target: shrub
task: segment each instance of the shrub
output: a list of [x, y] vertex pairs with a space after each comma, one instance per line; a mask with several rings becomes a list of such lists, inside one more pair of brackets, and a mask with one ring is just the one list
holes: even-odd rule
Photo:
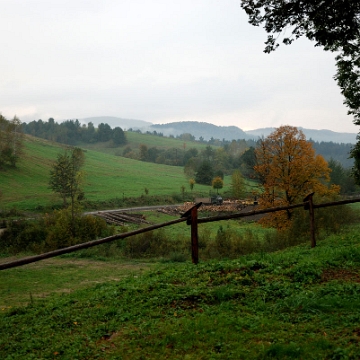
[[37, 253], [53, 250], [92, 240], [101, 237], [105, 237], [114, 234], [114, 228], [108, 227], [103, 219], [90, 216], [79, 216], [75, 217], [75, 223], [72, 223], [70, 210], [66, 209], [57, 211], [38, 220], [27, 220], [9, 221], [7, 229], [0, 238], [0, 251], [6, 253], [15, 254], [19, 252], [27, 251]]
[[[310, 222], [308, 213], [302, 209], [297, 209], [293, 212], [291, 224], [287, 229], [281, 230], [271, 233], [266, 233], [264, 241], [264, 251], [274, 251], [283, 249], [291, 246], [295, 246], [310, 241]], [[346, 225], [353, 223], [356, 219], [357, 216], [354, 210], [348, 206], [335, 206], [325, 208], [315, 209], [315, 224], [316, 238], [320, 239], [333, 233], [337, 233]]]
[[125, 239], [123, 250], [123, 255], [131, 258], [156, 257], [162, 257], [169, 256], [172, 254], [177, 253], [177, 254], [186, 252], [186, 244], [182, 241], [175, 241], [167, 237], [165, 231], [162, 229], [153, 231], [137, 235], [130, 238]]

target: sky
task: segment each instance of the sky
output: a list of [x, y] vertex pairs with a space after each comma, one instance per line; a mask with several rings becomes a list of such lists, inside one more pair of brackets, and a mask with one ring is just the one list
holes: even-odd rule
[[290, 125], [313, 129], [327, 129], [339, 132], [360, 132], [348, 114], [341, 93], [333, 77], [336, 72], [334, 54], [325, 52], [306, 39], [301, 39], [288, 46], [283, 45], [270, 55], [263, 52], [267, 35], [264, 29], [250, 25], [245, 12], [241, 9], [239, 0], [151, 0], [0, 0], [0, 113], [8, 119], [16, 115], [24, 122], [52, 117], [58, 122], [68, 119], [80, 119], [96, 116], [110, 116], [148, 121], [156, 124], [180, 121], [201, 121], [223, 126], [234, 125], [244, 130]]

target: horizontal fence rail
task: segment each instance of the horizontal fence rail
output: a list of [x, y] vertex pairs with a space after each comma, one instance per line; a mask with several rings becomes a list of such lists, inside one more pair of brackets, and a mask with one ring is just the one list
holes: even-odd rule
[[308, 202], [305, 202], [301, 203], [288, 206], [284, 206], [272, 208], [251, 211], [242, 213], [238, 213], [227, 215], [214, 216], [212, 217], [200, 218], [198, 219], [198, 223], [204, 223], [217, 221], [224, 220], [234, 219], [244, 217], [251, 216], [268, 213], [272, 212], [279, 211], [287, 210], [299, 207], [303, 207], [308, 204]]
[[83, 243], [60, 249], [45, 253], [16, 260], [6, 263], [0, 264], [0, 270], [3, 270], [24, 265], [65, 254], [92, 247], [109, 242], [116, 240], [121, 239], [143, 233], [161, 228], [167, 226], [173, 225], [188, 220], [185, 218], [182, 218], [174, 220], [168, 222], [154, 225], [144, 228], [126, 233], [118, 234], [104, 238], [90, 241], [85, 243]]
[[108, 237], [87, 242], [45, 253], [20, 259], [5, 263], [0, 264], [0, 270], [3, 270], [24, 265], [65, 254], [92, 247], [116, 240], [125, 238], [157, 229], [186, 221], [191, 226], [192, 263], [198, 264], [198, 236], [197, 232], [198, 224], [224, 220], [228, 220], [280, 211], [288, 210], [301, 207], [310, 210], [311, 243], [313, 248], [316, 245], [314, 227], [314, 214], [313, 209], [318, 208], [322, 208], [332, 206], [337, 206], [360, 202], [360, 198], [351, 199], [332, 202], [319, 204], [313, 204], [312, 199], [313, 193], [304, 198], [304, 202], [288, 206], [284, 206], [239, 213], [201, 218], [197, 218], [197, 210], [203, 203], [198, 203], [187, 211], [178, 219], [129, 232], [115, 235]]

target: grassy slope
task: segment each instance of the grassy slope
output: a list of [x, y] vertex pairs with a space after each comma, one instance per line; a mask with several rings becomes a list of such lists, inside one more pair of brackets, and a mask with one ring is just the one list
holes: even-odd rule
[[[121, 280], [103, 283], [67, 294], [56, 294], [26, 307], [2, 308], [0, 314], [0, 358], [5, 359], [57, 358], [62, 359], [246, 359], [360, 359], [360, 316], [358, 311], [360, 304], [360, 265], [359, 226], [351, 231], [321, 241], [314, 250], [307, 245], [295, 247], [282, 252], [243, 257], [236, 260], [201, 263], [197, 266], [190, 264], [163, 264], [143, 275], [131, 276]], [[33, 264], [23, 268], [7, 270], [3, 276], [12, 276], [15, 272], [19, 281], [13, 286], [18, 286], [20, 277], [24, 283], [29, 281], [29, 274], [36, 271]], [[122, 271], [113, 268], [112, 277], [121, 277]], [[105, 263], [99, 269], [100, 281], [103, 269], [111, 264]], [[42, 271], [49, 273], [51, 267], [47, 266]], [[58, 277], [64, 271], [58, 268]]]
[[[209, 144], [206, 144], [194, 141], [184, 141], [179, 139], [167, 137], [161, 137], [149, 134], [142, 134], [134, 132], [126, 132], [127, 144], [129, 146], [134, 150], [139, 149], [141, 144], [145, 144], [148, 148], [155, 147], [159, 149], [166, 149], [175, 148], [179, 150], [183, 151], [185, 146], [185, 150], [189, 150], [191, 148], [195, 148], [199, 151], [206, 148]], [[107, 143], [97, 143], [95, 144], [84, 144], [84, 148], [85, 147], [89, 149], [98, 151], [113, 155], [117, 155], [122, 152], [122, 148], [116, 148], [112, 147]], [[217, 146], [212, 146], [212, 148], [217, 148]]]
[[[118, 197], [138, 197], [144, 194], [144, 187], [149, 188], [149, 195], [171, 195], [175, 193], [179, 194], [182, 184], [189, 190], [188, 183], [181, 167], [170, 166], [141, 162], [107, 154], [89, 149], [86, 153], [86, 164], [84, 168], [86, 174], [84, 190], [88, 200], [106, 200]], [[59, 201], [58, 197], [54, 195], [48, 187], [50, 167], [61, 149], [59, 144], [27, 136], [25, 143], [25, 154], [24, 159], [20, 161], [17, 169], [11, 169], [0, 173], [0, 188], [3, 194], [1, 201], [3, 207], [8, 208], [15, 206], [19, 209], [32, 209], [39, 205], [47, 205]], [[210, 187], [196, 184], [195, 190], [208, 194]]]

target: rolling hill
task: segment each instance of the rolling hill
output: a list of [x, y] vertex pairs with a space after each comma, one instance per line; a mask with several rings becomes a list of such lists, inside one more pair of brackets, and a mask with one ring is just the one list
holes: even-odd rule
[[[86, 162], [84, 168], [86, 174], [84, 189], [86, 199], [92, 201], [104, 201], [116, 198], [126, 198], [133, 197], [137, 198], [145, 194], [145, 187], [149, 192], [149, 196], [155, 195], [171, 197], [174, 193], [180, 195], [182, 185], [189, 191], [188, 181], [185, 176], [182, 167], [171, 166], [138, 161], [94, 150], [85, 150]], [[66, 147], [60, 144], [26, 135], [25, 140], [25, 154], [23, 158], [15, 169], [10, 169], [0, 172], [0, 188], [2, 195], [0, 202], [0, 208], [7, 209], [14, 207], [23, 210], [32, 210], [36, 208], [60, 203], [59, 197], [52, 192], [48, 185], [51, 166], [56, 159], [58, 153]], [[208, 193], [210, 186], [196, 185], [194, 191]]]
[[[107, 123], [113, 127], [119, 126], [124, 129], [138, 129], [144, 132], [148, 131], [152, 132], [154, 131], [161, 132], [167, 136], [171, 135], [176, 136], [185, 133], [189, 133], [197, 139], [201, 137], [208, 141], [212, 138], [221, 140], [224, 139], [230, 141], [234, 139], [256, 140], [260, 137], [269, 135], [275, 128], [271, 127], [267, 128], [262, 128], [245, 131], [236, 126], [219, 126], [205, 122], [189, 121], [167, 123], [165, 124], [155, 124], [141, 120], [126, 119], [117, 117], [105, 116], [92, 117], [81, 119], [81, 122], [85, 124], [91, 122], [96, 126], [101, 123]], [[348, 143], [355, 144], [357, 133], [341, 133], [323, 129], [322, 130], [308, 129], [297, 126], [303, 131], [307, 138], [315, 141], [322, 142]]]

